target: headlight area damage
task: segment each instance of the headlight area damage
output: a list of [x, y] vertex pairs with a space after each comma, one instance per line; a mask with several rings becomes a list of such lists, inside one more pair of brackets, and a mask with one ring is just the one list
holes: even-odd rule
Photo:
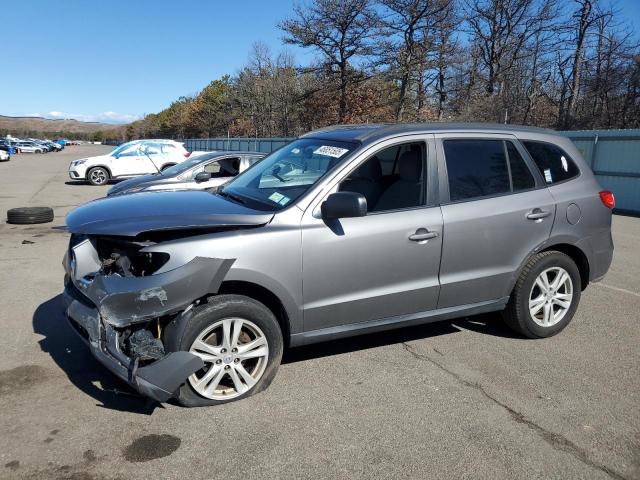
[[217, 291], [234, 260], [196, 257], [183, 266], [160, 273], [156, 273], [169, 259], [169, 254], [145, 251], [153, 242], [138, 242], [131, 238], [119, 237], [72, 235], [69, 248], [64, 258], [66, 313], [71, 325], [89, 345], [94, 356], [111, 371], [143, 394], [159, 401], [165, 401], [172, 397], [188, 377], [204, 367], [201, 358], [188, 352], [166, 352], [162, 340], [162, 331], [179, 322], [194, 305]]

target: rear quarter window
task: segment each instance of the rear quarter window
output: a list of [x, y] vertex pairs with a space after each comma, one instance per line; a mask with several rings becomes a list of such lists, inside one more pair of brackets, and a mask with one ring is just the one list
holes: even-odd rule
[[553, 144], [545, 142], [533, 141], [521, 141], [529, 153], [544, 179], [547, 184], [554, 184], [566, 181], [576, 177], [581, 173], [575, 163], [564, 150]]

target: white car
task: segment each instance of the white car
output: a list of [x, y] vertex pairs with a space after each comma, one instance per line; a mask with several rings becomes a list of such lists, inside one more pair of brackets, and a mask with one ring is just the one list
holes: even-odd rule
[[81, 159], [72, 161], [69, 167], [69, 177], [73, 180], [85, 180], [94, 185], [103, 185], [111, 179], [132, 177], [160, 172], [165, 169], [182, 162], [188, 158], [189, 152], [184, 148], [183, 143], [170, 140], [137, 140], [120, 145], [108, 154]]
[[10, 156], [7, 151], [3, 150], [0, 150], [0, 162], [8, 161], [10, 160]]
[[16, 147], [19, 153], [44, 153], [44, 148], [32, 142], [22, 141], [17, 143]]
[[146, 191], [171, 190], [200, 190], [216, 188], [226, 183], [264, 157], [265, 153], [236, 151], [213, 152], [197, 153], [193, 152], [187, 161], [169, 168], [160, 173], [129, 179], [115, 185], [109, 189], [107, 196], [125, 194]]

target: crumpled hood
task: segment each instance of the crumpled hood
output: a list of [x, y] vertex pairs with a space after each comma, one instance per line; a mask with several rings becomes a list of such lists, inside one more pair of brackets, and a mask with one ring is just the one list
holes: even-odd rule
[[85, 204], [71, 211], [66, 218], [67, 229], [72, 233], [94, 235], [135, 236], [144, 232], [165, 230], [202, 229], [221, 227], [259, 226], [268, 223], [273, 217], [273, 213], [254, 210], [232, 202], [222, 197], [203, 191], [169, 191], [165, 192], [144, 192], [103, 198]]

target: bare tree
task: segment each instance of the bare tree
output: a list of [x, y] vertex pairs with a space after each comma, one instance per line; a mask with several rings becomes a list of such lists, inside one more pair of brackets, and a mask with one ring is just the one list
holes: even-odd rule
[[549, 1], [543, 0], [537, 2], [533, 0], [468, 0], [466, 12], [470, 33], [480, 47], [481, 59], [486, 74], [486, 91], [488, 95], [493, 95], [497, 90], [500, 94], [500, 83], [516, 62], [526, 52], [523, 48], [531, 38], [537, 34], [542, 26], [541, 20], [549, 18], [552, 14]]
[[577, 5], [576, 11], [572, 15], [572, 23], [570, 27], [574, 32], [566, 42], [572, 47], [569, 56], [564, 59], [562, 65], [570, 65], [570, 70], [567, 75], [563, 75], [563, 79], [566, 83], [564, 90], [567, 96], [566, 101], [562, 100], [558, 118], [558, 125], [563, 128], [569, 128], [572, 124], [579, 95], [585, 51], [588, 46], [587, 42], [594, 26], [605, 17], [611, 15], [611, 11], [605, 11], [598, 9], [597, 0], [573, 0]]
[[442, 22], [442, 13], [451, 2], [447, 0], [379, 0], [381, 11], [379, 18], [380, 29], [379, 56], [379, 62], [387, 68], [387, 72], [390, 77], [398, 82], [398, 92], [395, 116], [396, 121], [402, 120], [411, 83], [424, 71], [424, 61], [429, 53], [435, 28]]
[[295, 16], [282, 22], [279, 26], [286, 34], [284, 38], [285, 43], [318, 49], [322, 57], [321, 67], [326, 71], [337, 74], [339, 82], [340, 99], [339, 104], [339, 122], [343, 122], [347, 115], [348, 89], [351, 84], [357, 81], [357, 76], [353, 75], [354, 69], [353, 61], [366, 57], [371, 53], [372, 21], [374, 17], [369, 0], [314, 0], [306, 9], [299, 5], [294, 8]]

